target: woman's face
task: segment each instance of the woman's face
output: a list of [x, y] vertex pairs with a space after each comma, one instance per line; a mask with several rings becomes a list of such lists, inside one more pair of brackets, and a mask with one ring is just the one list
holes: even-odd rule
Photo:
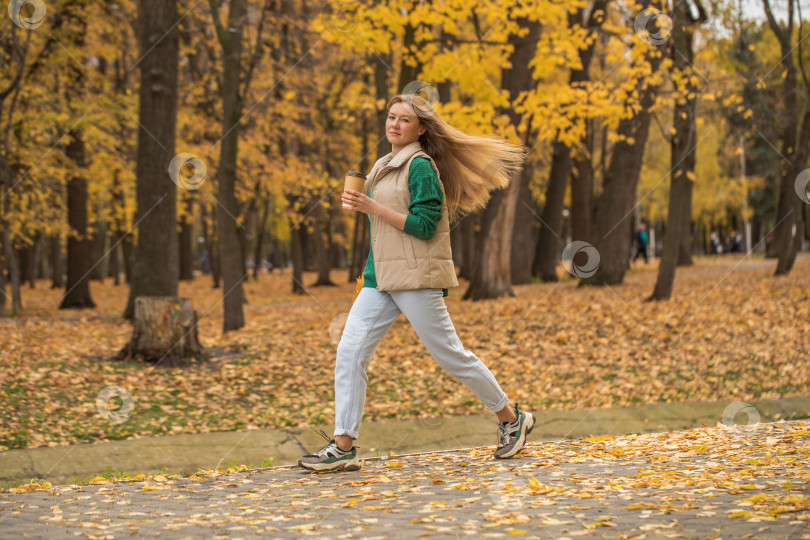
[[418, 140], [419, 136], [426, 130], [421, 124], [412, 107], [408, 104], [401, 102], [397, 102], [390, 108], [386, 124], [386, 133], [388, 141], [394, 146], [403, 147]]

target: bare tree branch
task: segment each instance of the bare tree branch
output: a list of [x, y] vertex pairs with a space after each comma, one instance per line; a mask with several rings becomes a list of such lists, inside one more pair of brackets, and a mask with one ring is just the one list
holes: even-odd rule
[[810, 83], [808, 80], [808, 76], [806, 72], [803, 60], [802, 43], [804, 39], [803, 30], [803, 19], [801, 9], [801, 0], [796, 0], [798, 12], [799, 22], [798, 49], [798, 63], [804, 84], [806, 93], [810, 96]]
[[216, 0], [208, 0], [209, 5], [212, 16], [213, 21], [216, 31], [218, 39], [223, 48], [225, 47], [227, 39], [227, 34], [222, 24], [218, 11], [219, 7], [216, 2]]
[[12, 25], [11, 35], [13, 44], [12, 49], [13, 56], [17, 57], [19, 61], [19, 68], [15, 76], [6, 89], [0, 91], [0, 103], [2, 103], [9, 94], [14, 91], [22, 79], [25, 68], [25, 60], [28, 50], [32, 33], [31, 31], [28, 31], [24, 46], [21, 48], [17, 42], [16, 28]]
[[671, 135], [666, 132], [664, 127], [660, 120], [659, 116], [656, 111], [656, 113], [652, 113], [652, 117], [655, 121], [655, 122], [658, 127], [662, 137], [668, 144], [672, 144], [672, 139]]
[[770, 27], [781, 44], [783, 44], [783, 38], [784, 38], [782, 30], [777, 21], [775, 20], [769, 0], [762, 0], [765, 13]]
[[250, 60], [248, 69], [245, 78], [243, 91], [241, 93], [242, 97], [247, 95], [255, 68], [262, 54], [262, 49], [261, 40], [263, 28], [270, 0], [265, 0], [263, 7], [262, 7], [260, 19], [258, 23], [257, 32], [254, 48], [250, 55]]
[[787, 34], [788, 42], [792, 37], [792, 32], [794, 24], [794, 5], [793, 0], [788, 0], [788, 11]]

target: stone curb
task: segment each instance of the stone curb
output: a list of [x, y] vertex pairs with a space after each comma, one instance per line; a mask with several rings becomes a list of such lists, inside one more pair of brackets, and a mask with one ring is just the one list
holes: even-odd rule
[[[11, 450], [0, 453], [0, 482], [7, 483], [19, 480], [42, 479], [55, 483], [71, 482], [103, 474], [108, 468], [130, 474], [159, 472], [163, 468], [172, 473], [191, 473], [200, 468], [209, 469], [233, 463], [261, 466], [266, 458], [273, 458], [275, 465], [293, 465], [301, 455], [322, 446], [324, 441], [313, 428], [288, 428], [284, 429], [178, 435], [57, 447]], [[611, 434], [618, 435], [688, 429], [725, 422], [750, 423], [758, 420], [746, 416], [746, 409], [730, 401], [687, 403], [663, 403], [624, 408], [535, 412], [537, 423], [530, 437], [533, 441], [554, 440]], [[370, 423], [364, 423], [358, 444], [361, 455], [371, 456], [466, 448], [494, 445], [496, 441], [496, 424], [492, 415], [468, 416]], [[810, 395], [750, 402], [762, 422], [810, 418]], [[315, 426], [330, 434], [331, 426]]]

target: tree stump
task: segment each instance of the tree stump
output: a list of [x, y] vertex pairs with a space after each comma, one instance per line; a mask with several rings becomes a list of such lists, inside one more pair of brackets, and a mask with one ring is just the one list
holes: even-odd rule
[[133, 323], [133, 332], [127, 345], [120, 351], [118, 358], [123, 359], [139, 358], [145, 361], [158, 363], [164, 361], [173, 362], [190, 358], [206, 359], [206, 356], [198, 340], [197, 325], [197, 315], [192, 306], [192, 299], [173, 297], [136, 297]]

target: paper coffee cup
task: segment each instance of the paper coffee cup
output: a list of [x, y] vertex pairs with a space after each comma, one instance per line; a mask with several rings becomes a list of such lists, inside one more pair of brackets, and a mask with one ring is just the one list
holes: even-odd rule
[[[354, 171], [348, 171], [345, 176], [344, 191], [350, 189], [362, 192], [366, 179], [364, 175], [358, 172]], [[343, 208], [352, 208], [346, 204], [342, 204]]]

